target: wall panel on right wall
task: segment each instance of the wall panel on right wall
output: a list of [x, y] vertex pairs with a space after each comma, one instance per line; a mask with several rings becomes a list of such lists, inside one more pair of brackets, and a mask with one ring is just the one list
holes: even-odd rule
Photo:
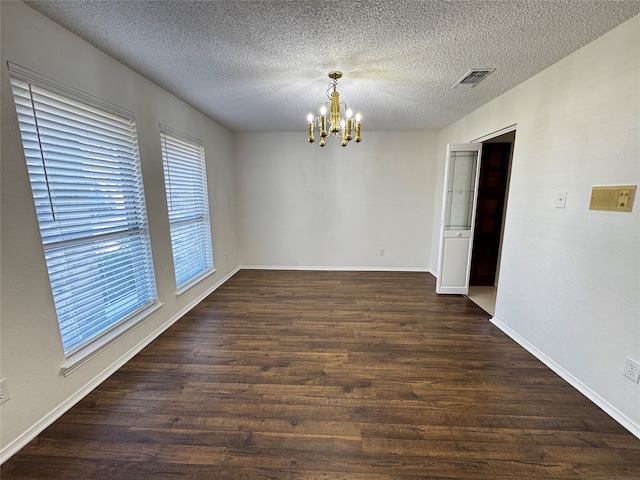
[[[437, 265], [437, 237], [446, 144], [471, 141], [510, 125], [517, 125], [496, 308], [495, 323], [640, 438], [640, 385], [625, 378], [622, 374], [626, 356], [640, 361], [640, 209], [637, 204], [631, 213], [589, 210], [591, 187], [595, 185], [621, 185], [640, 184], [640, 16], [636, 16], [544, 71], [440, 132], [438, 147], [439, 158], [431, 260], [431, 265]], [[567, 192], [566, 209], [554, 208], [557, 192]]]

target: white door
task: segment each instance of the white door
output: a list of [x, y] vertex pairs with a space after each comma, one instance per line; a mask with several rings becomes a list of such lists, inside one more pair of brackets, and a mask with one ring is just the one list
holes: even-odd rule
[[443, 205], [441, 219], [438, 273], [436, 285], [436, 292], [440, 294], [468, 294], [474, 226], [479, 175], [481, 148], [482, 144], [448, 144], [445, 168], [445, 179]]

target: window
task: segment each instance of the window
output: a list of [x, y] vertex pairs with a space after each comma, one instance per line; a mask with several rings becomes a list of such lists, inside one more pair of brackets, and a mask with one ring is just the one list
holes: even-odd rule
[[16, 65], [10, 64], [11, 82], [40, 231], [65, 354], [67, 358], [100, 336], [156, 303], [156, 291], [148, 231], [135, 125], [132, 114], [81, 93], [55, 83]]
[[204, 148], [201, 142], [161, 125], [161, 143], [171, 236], [176, 285], [178, 289], [184, 288], [213, 270], [213, 261], [205, 165]]

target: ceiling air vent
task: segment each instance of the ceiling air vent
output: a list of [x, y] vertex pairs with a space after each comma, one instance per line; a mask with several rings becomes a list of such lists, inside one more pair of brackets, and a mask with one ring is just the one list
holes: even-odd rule
[[495, 71], [495, 68], [484, 68], [480, 69], [472, 69], [467, 72], [463, 77], [454, 84], [452, 88], [458, 85], [467, 85], [473, 87], [479, 83], [483, 80], [490, 74]]

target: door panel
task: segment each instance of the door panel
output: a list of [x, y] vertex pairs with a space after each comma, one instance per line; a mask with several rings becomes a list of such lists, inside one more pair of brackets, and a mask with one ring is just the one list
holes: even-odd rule
[[452, 144], [447, 147], [447, 155], [445, 167], [445, 182], [441, 223], [438, 277], [436, 284], [436, 292], [444, 294], [468, 294], [469, 276], [473, 238], [478, 181], [478, 170], [480, 163], [481, 144]]
[[448, 237], [444, 243], [444, 249], [443, 254], [444, 262], [441, 274], [441, 286], [447, 286], [458, 285], [465, 280], [467, 272], [467, 253], [469, 249], [470, 236], [460, 237]]

